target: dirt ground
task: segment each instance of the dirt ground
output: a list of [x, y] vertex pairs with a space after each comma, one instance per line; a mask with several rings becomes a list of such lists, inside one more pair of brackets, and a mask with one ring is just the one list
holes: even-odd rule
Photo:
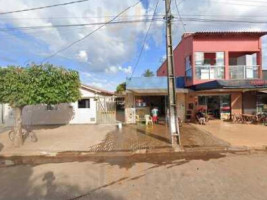
[[96, 161], [56, 163], [50, 163], [39, 165], [21, 165], [10, 167], [0, 168], [0, 200], [16, 200], [20, 199], [35, 200], [56, 200], [61, 199], [68, 200], [83, 200], [87, 199], [98, 200], [133, 200], [131, 199], [146, 200], [152, 199], [159, 200], [197, 200], [267, 200], [267, 153], [261, 153], [259, 154], [216, 154], [208, 156], [182, 159], [178, 157], [167, 155], [147, 156], [141, 159], [127, 158], [113, 158], [103, 159]]
[[[14, 148], [8, 137], [8, 131], [6, 131], [0, 135], [0, 155], [36, 155], [48, 153], [54, 153], [68, 151], [83, 151], [98, 152], [135, 151], [143, 149], [154, 149], [171, 148], [170, 135], [167, 126], [163, 125], [146, 126], [142, 124], [132, 125], [123, 126], [123, 130], [119, 130], [115, 125], [77, 125], [32, 127], [38, 139], [38, 143], [32, 143], [28, 137], [23, 146], [19, 148]], [[189, 124], [185, 124], [181, 129], [181, 140], [183, 147], [187, 148], [198, 147], [222, 147], [229, 146], [229, 144], [215, 137], [206, 131], [203, 131]]]
[[35, 143], [31, 142], [29, 138], [26, 139], [24, 145], [19, 148], [14, 148], [14, 147], [8, 137], [8, 131], [3, 132], [0, 136], [0, 154], [11, 155], [28, 155], [41, 154], [47, 152], [77, 151], [88, 151], [89, 147], [100, 143], [106, 136], [110, 132], [111, 132], [117, 129], [114, 125], [68, 125], [64, 126], [45, 126], [33, 127], [33, 130], [36, 135], [39, 141]]
[[218, 138], [227, 142], [233, 146], [259, 147], [266, 147], [267, 145], [267, 126], [262, 125], [246, 124], [234, 124], [231, 122], [226, 122], [219, 120], [212, 120], [207, 123], [207, 125], [205, 125], [193, 124], [193, 126], [201, 130], [208, 132], [214, 136], [214, 137]]

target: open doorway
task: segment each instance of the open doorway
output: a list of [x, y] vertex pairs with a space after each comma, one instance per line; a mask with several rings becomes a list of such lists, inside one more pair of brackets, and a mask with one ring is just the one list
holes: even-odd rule
[[155, 107], [157, 107], [159, 112], [158, 114], [159, 116], [159, 121], [165, 121], [166, 109], [166, 96], [136, 96], [135, 98], [135, 102], [136, 114], [140, 116], [142, 119], [144, 116], [145, 115], [151, 115], [151, 110]]
[[220, 119], [220, 96], [208, 96], [207, 99], [207, 113], [208, 115], [213, 117], [215, 119]]
[[199, 96], [198, 99], [199, 104], [198, 102], [199, 109], [201, 109], [205, 111], [208, 116], [212, 119], [230, 119], [231, 113], [231, 96], [229, 95], [210, 95], [208, 96]]

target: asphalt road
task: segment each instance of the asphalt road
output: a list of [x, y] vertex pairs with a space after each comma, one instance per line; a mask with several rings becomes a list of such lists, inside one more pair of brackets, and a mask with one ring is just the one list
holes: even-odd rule
[[0, 168], [0, 199], [6, 200], [29, 199], [73, 199], [130, 200], [134, 199], [148, 200], [152, 199], [167, 200], [171, 199], [176, 200], [227, 200], [267, 200], [267, 153], [258, 153], [252, 154], [244, 153], [242, 154], [214, 154], [209, 156], [195, 157], [183, 159], [173, 156], [159, 155], [151, 157], [134, 157], [125, 159], [121, 157], [101, 159], [82, 162], [56, 163], [37, 165], [21, 165], [17, 166]]

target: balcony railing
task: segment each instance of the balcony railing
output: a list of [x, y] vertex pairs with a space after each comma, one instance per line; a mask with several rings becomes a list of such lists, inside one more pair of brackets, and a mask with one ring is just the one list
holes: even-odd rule
[[224, 76], [225, 70], [225, 66], [221, 66], [207, 65], [196, 65], [196, 75], [197, 79], [202, 80], [222, 79], [224, 79], [225, 75]]
[[252, 66], [244, 65], [236, 65], [234, 66], [229, 66], [230, 79], [255, 79], [259, 78], [259, 66], [257, 65]]

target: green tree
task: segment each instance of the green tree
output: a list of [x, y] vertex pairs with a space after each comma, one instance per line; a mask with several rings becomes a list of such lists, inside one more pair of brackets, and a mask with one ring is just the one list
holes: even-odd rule
[[126, 82], [122, 82], [124, 83], [119, 84], [116, 89], [117, 94], [118, 93], [121, 93], [125, 91], [126, 89]]
[[150, 70], [149, 69], [145, 70], [145, 72], [143, 74], [144, 77], [153, 77], [154, 75], [154, 73]]
[[15, 110], [15, 124], [14, 128], [15, 134], [15, 138], [14, 142], [15, 146], [20, 146], [23, 144], [22, 137], [22, 111], [25, 106], [29, 105], [46, 104], [53, 105], [61, 103], [69, 103], [77, 101], [81, 96], [79, 91], [80, 85], [79, 75], [77, 71], [68, 70], [48, 64], [43, 65], [33, 65], [30, 67], [25, 68], [13, 66], [9, 66], [6, 68], [0, 68], [0, 102], [8, 104]]

